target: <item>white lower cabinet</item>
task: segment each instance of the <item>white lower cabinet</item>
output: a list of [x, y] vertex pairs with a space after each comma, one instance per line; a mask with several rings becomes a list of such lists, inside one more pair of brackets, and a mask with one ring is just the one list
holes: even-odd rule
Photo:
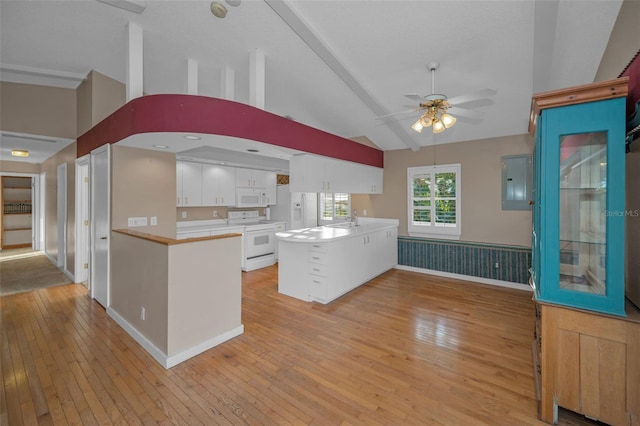
[[279, 273], [278, 292], [306, 301], [314, 301], [325, 304], [330, 302], [397, 265], [397, 227], [388, 227], [369, 232], [358, 233], [352, 236], [323, 242], [302, 242], [279, 240]]
[[[284, 222], [274, 223], [275, 229], [275, 233], [281, 232], [285, 231], [285, 224]], [[278, 261], [279, 257], [279, 251], [278, 247], [279, 243], [279, 241], [276, 237], [275, 241], [274, 254], [276, 262]]]

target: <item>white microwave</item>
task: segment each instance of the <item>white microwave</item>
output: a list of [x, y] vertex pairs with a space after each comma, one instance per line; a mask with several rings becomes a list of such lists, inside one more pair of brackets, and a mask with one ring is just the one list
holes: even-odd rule
[[267, 207], [267, 199], [266, 194], [263, 189], [241, 188], [237, 188], [236, 199], [236, 207], [242, 208], [249, 207]]

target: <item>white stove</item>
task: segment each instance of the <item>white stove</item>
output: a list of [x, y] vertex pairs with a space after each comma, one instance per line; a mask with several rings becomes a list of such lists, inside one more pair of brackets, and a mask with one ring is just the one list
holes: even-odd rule
[[242, 270], [249, 271], [273, 265], [275, 262], [275, 226], [273, 223], [261, 223], [258, 210], [228, 211], [228, 225], [241, 225], [245, 227], [245, 231], [243, 235], [243, 251]]

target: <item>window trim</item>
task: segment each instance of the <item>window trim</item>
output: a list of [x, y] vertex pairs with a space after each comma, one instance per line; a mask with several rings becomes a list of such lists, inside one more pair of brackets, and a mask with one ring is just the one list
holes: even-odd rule
[[[461, 213], [462, 209], [461, 196], [461, 164], [453, 164], [426, 166], [412, 167], [407, 167], [407, 228], [409, 236], [415, 237], [459, 240], [461, 236]], [[428, 174], [432, 176], [432, 182], [435, 182], [435, 173], [441, 173], [443, 172], [448, 173], [452, 172], [456, 174], [456, 226], [439, 226], [431, 224], [426, 225], [424, 224], [417, 225], [413, 223], [413, 177], [417, 175], [423, 175]], [[435, 192], [431, 190], [431, 202], [433, 207], [435, 199]], [[432, 215], [432, 224], [434, 219], [435, 215]]]
[[[335, 216], [335, 195], [338, 193], [329, 192], [321, 192], [317, 194], [317, 210], [318, 224], [322, 226], [323, 225], [329, 225], [334, 224], [340, 222], [343, 218], [339, 216]], [[333, 215], [331, 219], [324, 219], [322, 208], [322, 194], [331, 194], [333, 200], [334, 206]], [[348, 213], [347, 218], [351, 216], [351, 204], [352, 198], [350, 193], [338, 192], [340, 194], [346, 194], [347, 198], [347, 208]]]

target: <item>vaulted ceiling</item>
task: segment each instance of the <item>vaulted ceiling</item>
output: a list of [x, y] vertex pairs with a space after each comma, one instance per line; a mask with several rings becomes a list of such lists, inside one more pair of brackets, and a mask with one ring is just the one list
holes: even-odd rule
[[[440, 0], [323, 0], [264, 0], [220, 1], [229, 10], [225, 18], [215, 17], [210, 10], [211, 1], [178, 1], [130, 0], [129, 4], [145, 6], [142, 13], [134, 13], [94, 0], [1, 0], [0, 5], [1, 80], [76, 87], [91, 69], [125, 83], [126, 79], [127, 23], [134, 22], [143, 29], [144, 92], [151, 94], [187, 92], [187, 59], [198, 63], [198, 94], [221, 98], [223, 69], [235, 74], [234, 100], [250, 104], [250, 54], [258, 48], [265, 56], [265, 110], [346, 138], [366, 137], [382, 150], [414, 149], [435, 143], [446, 143], [526, 133], [532, 93], [593, 82], [622, 2], [617, 0], [602, 1], [504, 0], [476, 1]], [[436, 61], [441, 64], [435, 74], [435, 92], [455, 97], [486, 88], [496, 89], [498, 95], [463, 105], [483, 114], [482, 118], [470, 119], [459, 117], [457, 124], [439, 135], [426, 130], [419, 134], [410, 129], [418, 114], [402, 114], [381, 120], [376, 117], [412, 108], [416, 104], [402, 95], [413, 93], [430, 94], [432, 82], [426, 64]]]

